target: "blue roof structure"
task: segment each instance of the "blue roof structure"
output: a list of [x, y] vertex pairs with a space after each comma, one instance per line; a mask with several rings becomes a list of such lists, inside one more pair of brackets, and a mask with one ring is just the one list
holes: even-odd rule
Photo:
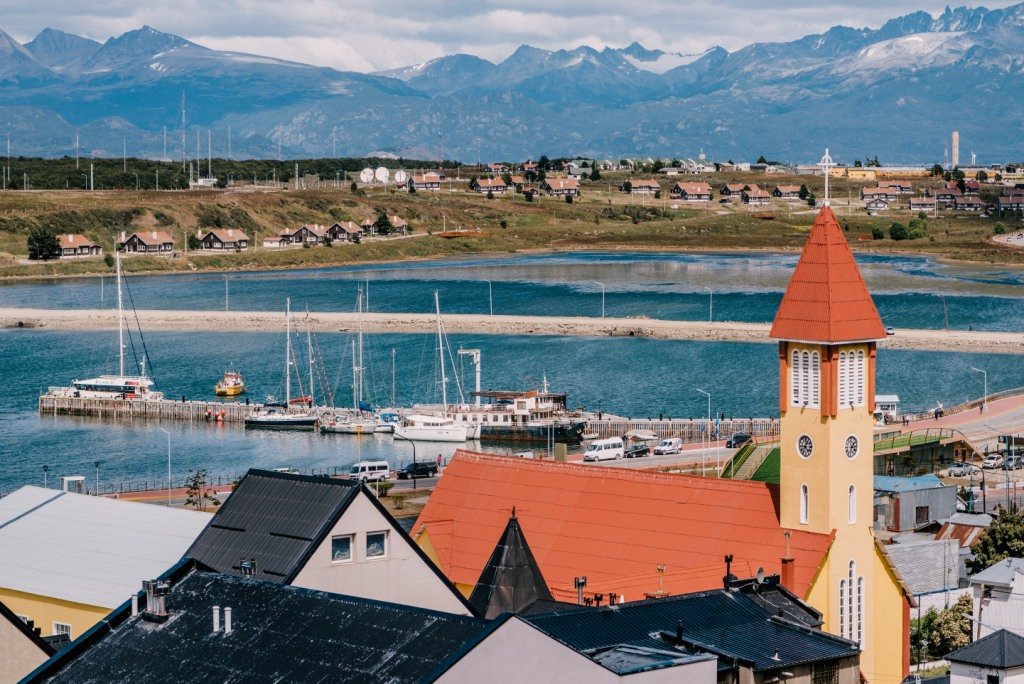
[[940, 479], [934, 474], [912, 477], [874, 476], [874, 482], [873, 487], [875, 491], [896, 493], [937, 488], [944, 486]]

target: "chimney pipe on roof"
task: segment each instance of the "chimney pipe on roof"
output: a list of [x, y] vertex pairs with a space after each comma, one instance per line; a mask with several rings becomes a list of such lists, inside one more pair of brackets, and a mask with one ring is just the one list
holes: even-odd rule
[[724, 558], [726, 566], [726, 573], [723, 579], [724, 588], [729, 589], [732, 579], [734, 579], [731, 572], [731, 564], [733, 560], [733, 554], [727, 554]]
[[595, 593], [594, 596], [595, 605], [600, 608], [601, 603], [604, 598], [604, 595], [599, 593]]
[[163, 622], [167, 620], [168, 616], [165, 604], [165, 597], [169, 594], [170, 588], [168, 584], [161, 580], [148, 580], [143, 582], [143, 587], [145, 591], [147, 604], [143, 617], [148, 620], [156, 622]]
[[221, 627], [220, 606], [214, 605], [212, 608], [212, 612], [213, 626], [212, 630], [215, 634], [219, 632]]
[[781, 567], [780, 582], [782, 586], [791, 591], [794, 591], [795, 573], [795, 558], [788, 556], [781, 558]]
[[131, 616], [137, 616], [139, 612], [139, 606], [138, 597], [137, 593], [133, 593], [130, 598], [131, 604]]
[[232, 608], [229, 606], [224, 608], [224, 634], [228, 635], [232, 633]]
[[679, 620], [676, 625], [675, 636], [677, 641], [681, 641], [683, 637], [683, 621]]

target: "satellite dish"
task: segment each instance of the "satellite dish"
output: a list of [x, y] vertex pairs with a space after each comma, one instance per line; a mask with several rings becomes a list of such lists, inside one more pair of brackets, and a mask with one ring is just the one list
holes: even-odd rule
[[368, 168], [364, 168], [359, 175], [360, 180], [364, 183], [369, 183], [373, 180], [374, 174], [372, 169]]
[[763, 567], [758, 567], [756, 574], [758, 584], [764, 584], [766, 575]]
[[401, 169], [396, 171], [394, 175], [394, 179], [397, 184], [404, 184], [408, 179], [408, 175], [406, 171]]
[[376, 180], [382, 183], [386, 183], [390, 177], [390, 173], [388, 169], [384, 167], [379, 167], [374, 171], [374, 176]]

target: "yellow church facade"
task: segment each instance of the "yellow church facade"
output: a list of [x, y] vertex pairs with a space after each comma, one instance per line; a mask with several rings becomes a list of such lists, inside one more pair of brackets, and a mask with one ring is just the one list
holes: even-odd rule
[[873, 480], [873, 420], [876, 342], [886, 333], [833, 212], [826, 206], [818, 216], [783, 299], [770, 335], [779, 341], [780, 476], [779, 509], [781, 527], [833, 535], [833, 542], [805, 600], [822, 613], [825, 630], [861, 644], [861, 671], [867, 682], [900, 683], [909, 669], [909, 596], [872, 532]]

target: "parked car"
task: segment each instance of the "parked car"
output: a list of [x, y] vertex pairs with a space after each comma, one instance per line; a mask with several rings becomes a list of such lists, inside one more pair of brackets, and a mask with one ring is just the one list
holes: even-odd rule
[[891, 336], [896, 334], [895, 328], [891, 326], [887, 326], [886, 325], [885, 330], [887, 336]]
[[635, 444], [626, 448], [624, 454], [624, 458], [630, 458], [645, 457], [650, 454], [650, 448], [645, 444]]
[[748, 442], [752, 440], [752, 436], [748, 433], [737, 432], [732, 435], [726, 444], [726, 448], [739, 448]]
[[385, 461], [361, 461], [356, 463], [351, 467], [349, 475], [353, 478], [363, 482], [372, 481], [385, 481], [389, 479], [390, 475], [390, 465]]
[[584, 452], [583, 461], [591, 462], [620, 459], [624, 454], [624, 447], [622, 439], [617, 437], [592, 441], [588, 449]]
[[969, 476], [971, 471], [975, 466], [974, 465], [966, 462], [957, 462], [952, 464], [951, 464], [948, 470], [948, 475], [951, 477], [965, 477]]
[[397, 471], [397, 477], [401, 480], [407, 479], [433, 477], [437, 475], [438, 469], [435, 463], [429, 462], [422, 462], [410, 463]]
[[1024, 466], [1024, 461], [1022, 461], [1020, 457], [1012, 455], [1005, 459], [1002, 465], [1002, 470], [1012, 470], [1019, 469]]
[[986, 456], [982, 462], [982, 468], [987, 469], [996, 469], [1002, 466], [1004, 459], [1001, 455], [993, 453]]
[[681, 453], [683, 444], [682, 440], [679, 438], [669, 438], [663, 440], [655, 447], [654, 452], [655, 455], [668, 455]]

